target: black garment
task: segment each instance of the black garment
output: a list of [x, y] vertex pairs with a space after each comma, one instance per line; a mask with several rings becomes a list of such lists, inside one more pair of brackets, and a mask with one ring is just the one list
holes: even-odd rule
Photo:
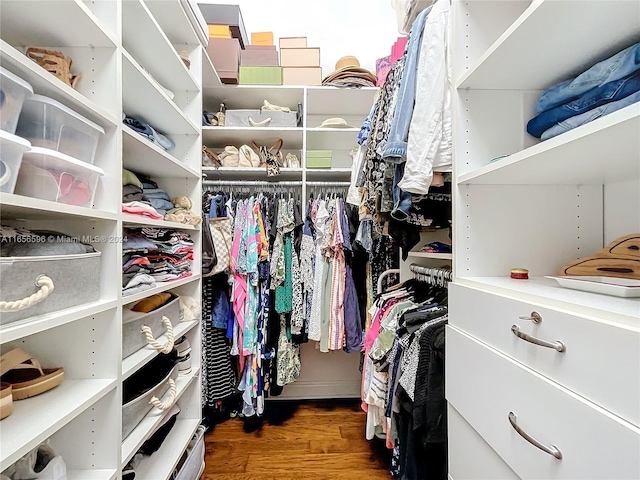
[[419, 243], [421, 238], [420, 235], [420, 231], [419, 227], [403, 222], [398, 221], [394, 219], [390, 219], [389, 224], [389, 234], [402, 250], [403, 261], [407, 260], [409, 251]]
[[140, 448], [139, 452], [145, 455], [151, 455], [157, 451], [173, 428], [177, 420], [178, 412], [170, 418], [151, 435], [148, 440], [145, 441]]

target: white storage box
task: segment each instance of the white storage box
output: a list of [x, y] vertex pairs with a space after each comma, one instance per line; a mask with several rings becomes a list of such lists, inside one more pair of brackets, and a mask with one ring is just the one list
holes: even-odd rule
[[[288, 128], [293, 127], [297, 127], [299, 122], [299, 116], [297, 111], [287, 112], [255, 109], [251, 110], [227, 110], [225, 113], [225, 126], [232, 127], [249, 127], [256, 126], [255, 123], [259, 124], [263, 127], [283, 127]], [[249, 119], [253, 120], [254, 124], [253, 126]]]
[[203, 426], [199, 426], [194, 436], [190, 442], [185, 453], [187, 455], [186, 459], [182, 465], [178, 465], [177, 473], [174, 480], [199, 480], [202, 474], [205, 466], [205, 448], [204, 437], [205, 429]]
[[[101, 252], [83, 254], [40, 256], [10, 257], [0, 258], [0, 302], [16, 302], [29, 297], [41, 291], [46, 294], [42, 300], [26, 308], [13, 312], [0, 312], [0, 325], [69, 308], [86, 303], [94, 302], [100, 299], [100, 286]], [[49, 281], [42, 276], [48, 277], [54, 288], [47, 290]], [[47, 296], [46, 291], [50, 292]]]
[[33, 96], [33, 90], [30, 84], [0, 66], [0, 129], [13, 134], [15, 133], [18, 120], [25, 99]]
[[141, 331], [143, 326], [148, 326], [151, 330], [152, 336], [156, 339], [166, 333], [167, 326], [162, 322], [165, 316], [174, 328], [181, 320], [180, 300], [179, 296], [172, 294], [172, 298], [169, 302], [157, 309], [147, 313], [133, 311], [127, 308], [123, 309], [122, 353], [123, 358], [125, 358], [141, 349], [146, 347], [148, 344], [145, 334]]
[[34, 95], [24, 102], [16, 130], [18, 135], [30, 141], [32, 145], [55, 150], [82, 161], [93, 164], [100, 136], [105, 133], [102, 128], [64, 105], [51, 98], [39, 95]]
[[62, 203], [92, 208], [95, 193], [99, 179], [105, 174], [102, 169], [75, 159], [54, 150], [32, 147], [30, 151], [24, 154], [22, 163], [15, 187], [16, 194]]
[[13, 193], [22, 160], [23, 154], [29, 150], [30, 146], [29, 142], [17, 136], [0, 129], [0, 192], [9, 193]]

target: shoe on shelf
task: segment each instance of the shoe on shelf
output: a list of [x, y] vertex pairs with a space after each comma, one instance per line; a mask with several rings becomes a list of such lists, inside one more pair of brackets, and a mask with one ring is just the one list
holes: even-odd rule
[[8, 383], [2, 382], [0, 388], [0, 420], [6, 418], [13, 412], [13, 408], [12, 385]]
[[13, 400], [21, 400], [35, 396], [44, 393], [61, 384], [64, 379], [64, 372], [63, 368], [41, 368], [39, 361], [21, 349], [16, 348], [0, 356], [0, 378], [2, 382], [11, 384], [11, 391]]
[[48, 441], [41, 444], [23, 457], [2, 474], [7, 476], [12, 480], [67, 480], [66, 465], [62, 456], [56, 454]]

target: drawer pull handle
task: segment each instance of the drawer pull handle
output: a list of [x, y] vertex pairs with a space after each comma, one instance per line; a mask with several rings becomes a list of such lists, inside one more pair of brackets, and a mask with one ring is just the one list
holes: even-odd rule
[[508, 417], [511, 425], [518, 434], [530, 443], [536, 447], [560, 460], [563, 458], [561, 452], [556, 446], [552, 445], [548, 447], [543, 444], [523, 431], [521, 427], [517, 423], [517, 418], [514, 412], [509, 412]]
[[559, 341], [551, 342], [534, 337], [525, 333], [521, 332], [518, 326], [514, 324], [511, 328], [514, 335], [523, 340], [537, 345], [545, 347], [554, 349], [559, 352], [565, 352], [566, 348], [564, 344]]
[[538, 324], [542, 322], [542, 318], [540, 314], [539, 313], [534, 311], [535, 312], [532, 312], [530, 316], [519, 316], [519, 319], [524, 320], [531, 321], [536, 324]]

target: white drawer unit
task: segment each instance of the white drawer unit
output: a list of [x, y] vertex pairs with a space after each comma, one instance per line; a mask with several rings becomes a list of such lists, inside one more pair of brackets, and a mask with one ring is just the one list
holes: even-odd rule
[[453, 283], [450, 287], [450, 324], [486, 343], [530, 368], [616, 414], [635, 425], [640, 427], [640, 328], [606, 322], [593, 318], [569, 314], [558, 310], [542, 307], [535, 304]]
[[521, 479], [640, 479], [640, 429], [531, 370], [452, 326], [448, 326], [446, 336], [447, 361], [446, 368], [448, 401], [487, 442]]

